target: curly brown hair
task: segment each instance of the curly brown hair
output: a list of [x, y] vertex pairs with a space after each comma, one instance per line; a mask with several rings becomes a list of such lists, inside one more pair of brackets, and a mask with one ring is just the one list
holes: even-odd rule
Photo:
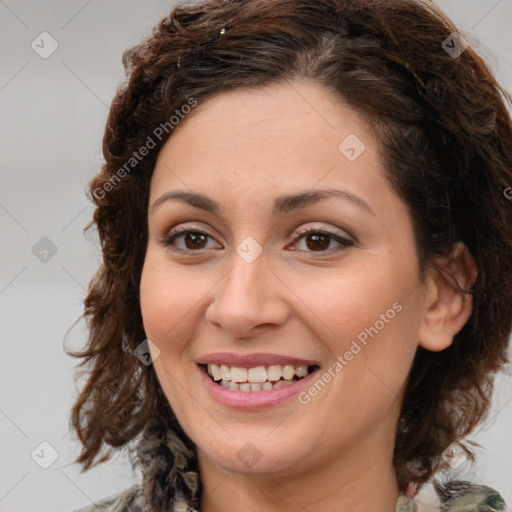
[[[88, 195], [96, 207], [92, 221], [84, 228], [97, 227], [104, 260], [89, 285], [84, 314], [89, 330], [88, 344], [82, 352], [68, 352], [83, 359], [88, 378], [73, 407], [70, 421], [84, 447], [76, 462], [83, 464], [82, 472], [110, 458], [111, 450], [93, 463], [104, 444], [118, 449], [130, 443], [154, 416], [180, 429], [151, 365], [145, 367], [133, 353], [145, 337], [139, 301], [139, 286], [147, 241], [147, 214], [150, 180], [159, 150], [172, 134], [171, 116], [186, 111], [182, 106], [234, 88], [262, 86], [302, 77], [333, 91], [367, 121], [379, 143], [389, 182], [408, 206], [414, 225], [420, 269], [447, 255], [460, 240], [468, 247], [479, 272], [472, 289], [473, 313], [448, 349], [434, 353], [419, 347], [410, 374], [397, 429], [394, 462], [399, 487], [402, 492], [409, 482], [424, 484], [441, 466], [441, 454], [452, 442], [464, 439], [484, 418], [490, 406], [494, 373], [507, 362], [506, 352], [512, 321], [512, 206], [505, 192], [512, 184], [512, 122], [506, 105], [510, 98], [472, 47], [455, 56], [446, 46], [464, 48], [456, 27], [431, 2], [416, 0], [271, 0], [210, 0], [179, 5], [155, 27], [146, 39], [122, 55], [127, 77], [112, 102], [103, 140], [104, 165], [89, 185]], [[133, 158], [148, 141], [145, 158]]]

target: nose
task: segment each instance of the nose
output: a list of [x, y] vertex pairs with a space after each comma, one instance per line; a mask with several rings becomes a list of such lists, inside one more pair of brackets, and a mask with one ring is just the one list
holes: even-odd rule
[[285, 323], [289, 315], [289, 309], [284, 295], [286, 288], [273, 270], [268, 267], [264, 251], [255, 261], [249, 263], [234, 251], [231, 269], [214, 289], [213, 299], [206, 312], [206, 320], [228, 333], [233, 337], [243, 338], [252, 336], [266, 328], [277, 327]]

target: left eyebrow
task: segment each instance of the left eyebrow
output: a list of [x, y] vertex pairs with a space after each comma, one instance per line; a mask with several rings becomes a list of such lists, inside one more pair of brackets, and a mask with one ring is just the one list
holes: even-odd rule
[[360, 197], [350, 192], [342, 190], [330, 189], [314, 190], [291, 195], [285, 195], [277, 197], [274, 202], [273, 212], [281, 215], [296, 209], [309, 206], [323, 200], [333, 197], [338, 197], [348, 201], [371, 214], [375, 215], [373, 211], [367, 203]]
[[[297, 209], [309, 206], [331, 197], [338, 197], [350, 202], [374, 216], [375, 214], [368, 204], [358, 196], [348, 191], [332, 189], [321, 189], [323, 190], [309, 191], [287, 195], [278, 196], [274, 201], [272, 212], [278, 215], [283, 215]], [[177, 200], [206, 211], [223, 217], [223, 211], [219, 204], [211, 198], [199, 193], [183, 191], [170, 191], [161, 195], [153, 204], [149, 209], [152, 211], [165, 202], [171, 200]]]

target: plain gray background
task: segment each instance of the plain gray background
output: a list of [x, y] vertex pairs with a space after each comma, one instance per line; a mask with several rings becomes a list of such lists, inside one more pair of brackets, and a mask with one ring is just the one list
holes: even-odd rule
[[[74, 461], [80, 447], [68, 431], [68, 415], [76, 393], [73, 368], [79, 362], [63, 353], [64, 335], [81, 313], [87, 284], [99, 262], [100, 254], [94, 235], [87, 240], [82, 231], [93, 211], [85, 196], [86, 185], [101, 163], [101, 140], [110, 102], [123, 76], [121, 52], [139, 41], [160, 18], [169, 12], [174, 2], [159, 0], [88, 0], [56, 1], [0, 0], [0, 44], [3, 54], [0, 76], [1, 140], [1, 167], [0, 220], [4, 237], [0, 291], [2, 334], [0, 421], [2, 443], [0, 457], [0, 511], [68, 511], [129, 487], [138, 480], [123, 455], [82, 475]], [[507, 89], [512, 90], [511, 30], [512, 0], [437, 0], [437, 4], [455, 21], [468, 41], [482, 53]], [[498, 378], [489, 425], [472, 437], [483, 445], [476, 467], [468, 472], [473, 480], [482, 481], [500, 490], [508, 502], [512, 504], [512, 382], [510, 369]], [[82, 321], [68, 333], [67, 347], [82, 347], [86, 334]], [[59, 47], [46, 59], [39, 55], [51, 50], [54, 43]], [[57, 457], [47, 469], [40, 466], [52, 462], [52, 455]]]

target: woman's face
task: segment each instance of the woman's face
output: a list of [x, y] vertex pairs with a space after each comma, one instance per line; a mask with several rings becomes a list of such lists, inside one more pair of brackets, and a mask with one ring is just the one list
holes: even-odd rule
[[[161, 151], [151, 181], [148, 221], [149, 238], [141, 282], [141, 304], [145, 331], [153, 346], [154, 369], [168, 400], [184, 430], [196, 444], [201, 463], [233, 472], [289, 475], [307, 472], [340, 460], [352, 460], [351, 470], [391, 456], [403, 390], [418, 342], [418, 333], [425, 308], [424, 285], [420, 285], [412, 222], [406, 206], [388, 184], [376, 141], [356, 113], [322, 87], [303, 80], [253, 90], [240, 89], [222, 93], [195, 108], [177, 127]], [[207, 375], [207, 363], [215, 378], [224, 378], [220, 385]]]

